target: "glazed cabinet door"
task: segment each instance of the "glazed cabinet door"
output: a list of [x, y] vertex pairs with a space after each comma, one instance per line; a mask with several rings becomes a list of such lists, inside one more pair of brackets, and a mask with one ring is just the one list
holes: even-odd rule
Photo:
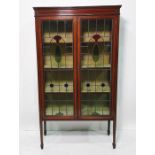
[[78, 86], [79, 94], [78, 98], [79, 112], [79, 117], [82, 118], [95, 119], [102, 118], [106, 116], [110, 116], [111, 112], [111, 85], [112, 69], [111, 71], [112, 53], [113, 23], [113, 19], [106, 17], [81, 17], [79, 20], [78, 30], [79, 28], [79, 37], [80, 43], [79, 41], [78, 60], [78, 79], [79, 83]]
[[62, 118], [65, 119], [70, 119], [75, 117], [75, 112], [76, 97], [75, 93], [76, 87], [75, 82], [76, 78], [75, 73], [76, 60], [74, 61], [75, 57], [74, 42], [74, 18], [70, 17], [71, 18], [66, 18], [64, 17], [59, 19], [43, 20], [42, 23], [42, 41], [43, 61], [44, 83], [44, 113], [45, 117], [60, 119]]

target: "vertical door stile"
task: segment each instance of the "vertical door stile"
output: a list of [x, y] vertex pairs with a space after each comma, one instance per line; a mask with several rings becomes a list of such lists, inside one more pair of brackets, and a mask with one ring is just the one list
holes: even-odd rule
[[77, 91], [78, 89], [77, 93], [78, 91], [77, 96], [77, 100], [78, 102], [77, 107], [78, 115], [78, 119], [80, 119], [81, 110], [80, 97], [81, 93], [81, 89], [80, 86], [81, 88], [80, 77], [80, 34], [81, 36], [80, 29], [80, 18], [78, 15], [77, 20], [77, 78], [78, 76], [77, 81]]
[[77, 19], [75, 16], [73, 19], [73, 38], [74, 50], [73, 48], [74, 54], [73, 63], [74, 67], [73, 65], [74, 71], [74, 119], [77, 119], [77, 114], [78, 116], [77, 111], [77, 93], [78, 95], [77, 88], [78, 84], [77, 83]]
[[115, 18], [113, 18], [113, 27], [112, 32], [113, 30], [112, 46], [113, 47], [112, 50], [112, 58], [111, 63], [112, 61], [112, 66], [111, 73], [112, 71], [111, 76], [112, 77], [113, 77], [111, 80], [111, 89], [112, 87], [111, 94], [111, 113], [112, 117], [114, 117], [114, 113], [115, 113], [114, 107], [115, 101], [114, 100], [115, 90], [113, 86], [114, 86], [115, 80], [115, 76], [114, 78], [115, 72], [115, 67], [116, 65], [114, 61], [115, 59]]

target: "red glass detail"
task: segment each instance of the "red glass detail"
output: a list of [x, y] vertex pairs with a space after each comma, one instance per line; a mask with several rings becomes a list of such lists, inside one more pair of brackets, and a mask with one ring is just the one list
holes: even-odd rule
[[55, 35], [53, 39], [56, 40], [57, 43], [59, 43], [59, 41], [63, 38], [61, 36], [57, 35], [56, 36]]
[[98, 34], [94, 34], [96, 35], [93, 35], [93, 40], [94, 38], [95, 42], [98, 42], [98, 38], [99, 39], [102, 37]]

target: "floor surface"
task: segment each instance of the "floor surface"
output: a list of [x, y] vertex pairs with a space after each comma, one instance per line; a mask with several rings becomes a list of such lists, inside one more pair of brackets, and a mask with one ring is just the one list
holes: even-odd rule
[[48, 131], [47, 136], [44, 136], [44, 149], [42, 150], [40, 149], [40, 145], [39, 132], [35, 131], [21, 131], [20, 134], [20, 155], [135, 155], [136, 153], [136, 145], [135, 130], [119, 130], [121, 131], [117, 131], [117, 145], [116, 149], [112, 149], [112, 135], [108, 136], [105, 132], [101, 131]]

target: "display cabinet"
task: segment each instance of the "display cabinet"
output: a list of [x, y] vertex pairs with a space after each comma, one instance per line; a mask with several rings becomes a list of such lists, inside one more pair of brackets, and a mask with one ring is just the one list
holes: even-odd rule
[[116, 101], [117, 79], [118, 50], [119, 26], [120, 5], [115, 6], [81, 7], [34, 7], [35, 13], [36, 36], [37, 46], [38, 72], [39, 103], [40, 128], [41, 148], [43, 148], [43, 132], [45, 136], [47, 132], [46, 125], [46, 121], [65, 120], [63, 121], [75, 120], [79, 121], [85, 120], [89, 121], [90, 120], [94, 121], [96, 120], [107, 121], [107, 134], [110, 135], [110, 121], [113, 121], [113, 148], [116, 148]]

